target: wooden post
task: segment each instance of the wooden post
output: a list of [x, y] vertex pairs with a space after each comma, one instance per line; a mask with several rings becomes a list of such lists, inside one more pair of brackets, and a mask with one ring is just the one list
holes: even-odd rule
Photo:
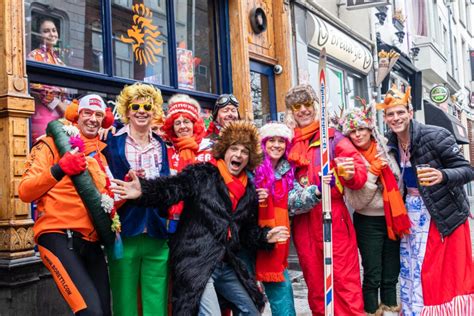
[[29, 96], [25, 62], [25, 31], [24, 2], [20, 0], [0, 0], [0, 45], [4, 54], [0, 60], [0, 198], [0, 266], [11, 260], [34, 256], [33, 226], [29, 204], [22, 203], [18, 197], [18, 186], [23, 172], [23, 168], [29, 149], [28, 119], [34, 112], [34, 100]]

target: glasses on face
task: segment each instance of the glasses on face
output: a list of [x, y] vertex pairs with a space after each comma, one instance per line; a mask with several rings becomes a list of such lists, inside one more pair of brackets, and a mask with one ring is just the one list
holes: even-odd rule
[[104, 114], [102, 112], [98, 112], [90, 110], [82, 110], [81, 112], [82, 116], [86, 118], [90, 118], [90, 117], [94, 116], [98, 119], [100, 119], [104, 118]]
[[152, 110], [152, 104], [148, 103], [132, 103], [129, 105], [129, 109], [131, 109], [133, 111], [139, 111], [141, 107], [144, 111], [148, 112]]
[[293, 104], [291, 107], [292, 111], [295, 112], [300, 111], [303, 106], [307, 109], [309, 109], [313, 107], [313, 104], [312, 103], [308, 103], [302, 104], [296, 103], [298, 104]]
[[239, 106], [239, 102], [235, 96], [231, 94], [224, 94], [220, 96], [216, 102], [216, 104], [220, 107], [224, 107], [230, 103], [235, 106]]

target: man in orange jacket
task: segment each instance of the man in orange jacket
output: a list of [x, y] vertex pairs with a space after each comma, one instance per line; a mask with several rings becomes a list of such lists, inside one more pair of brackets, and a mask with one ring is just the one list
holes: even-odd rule
[[76, 124], [63, 127], [79, 144], [75, 150], [68, 152], [61, 157], [52, 137], [41, 137], [32, 149], [19, 188], [19, 196], [25, 202], [37, 201], [37, 214], [34, 229], [34, 236], [43, 262], [50, 271], [60, 292], [74, 313], [82, 315], [111, 315], [110, 306], [110, 293], [107, 266], [94, 226], [84, 205], [70, 177], [79, 174], [88, 168], [96, 183], [107, 181], [104, 171], [105, 159], [100, 152], [106, 147], [97, 137], [99, 128], [110, 122], [105, 103], [99, 95], [87, 95], [78, 102], [74, 102], [66, 112], [66, 118]]

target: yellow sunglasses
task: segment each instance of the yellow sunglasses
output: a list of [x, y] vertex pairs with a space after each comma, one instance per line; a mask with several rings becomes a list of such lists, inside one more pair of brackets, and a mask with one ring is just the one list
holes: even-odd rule
[[308, 109], [313, 107], [313, 104], [311, 103], [299, 104], [301, 103], [296, 103], [291, 106], [292, 111], [296, 112], [300, 110], [302, 107], [303, 106]]
[[133, 103], [129, 105], [129, 109], [131, 109], [133, 111], [139, 111], [140, 108], [144, 108], [142, 109], [147, 112], [151, 111], [153, 107], [152, 104], [148, 103]]

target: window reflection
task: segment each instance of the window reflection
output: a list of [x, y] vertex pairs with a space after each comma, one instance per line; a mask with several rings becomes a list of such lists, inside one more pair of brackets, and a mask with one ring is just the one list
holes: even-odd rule
[[175, 25], [176, 29], [178, 82], [180, 88], [196, 90], [213, 93], [217, 92], [216, 83], [216, 55], [215, 28], [214, 1], [177, 0], [175, 3]]
[[95, 71], [103, 71], [102, 44], [101, 10], [100, 1], [84, 0], [77, 0], [67, 5], [61, 0], [45, 0], [43, 1], [25, 1], [27, 49], [29, 59], [50, 64], [77, 68]]
[[165, 1], [135, 1], [135, 2], [120, 0], [122, 1], [115, 0], [112, 9], [112, 16], [113, 40], [114, 44], [113, 51], [115, 63], [115, 75], [121, 77], [130, 78], [156, 84], [170, 85], [170, 81], [169, 68], [167, 19]]
[[251, 71], [250, 74], [251, 94], [254, 122], [257, 127], [260, 127], [271, 120], [270, 104], [269, 91], [269, 84], [268, 77], [259, 73]]

